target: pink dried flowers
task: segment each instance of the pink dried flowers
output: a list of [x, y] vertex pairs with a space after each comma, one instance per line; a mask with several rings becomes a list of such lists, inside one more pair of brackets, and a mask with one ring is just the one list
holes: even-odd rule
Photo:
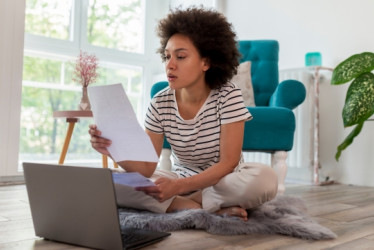
[[97, 71], [98, 67], [98, 58], [94, 55], [90, 55], [85, 52], [80, 51], [80, 53], [76, 60], [76, 63], [72, 79], [77, 82], [81, 83], [82, 86], [85, 87], [94, 82], [95, 82], [99, 75]]

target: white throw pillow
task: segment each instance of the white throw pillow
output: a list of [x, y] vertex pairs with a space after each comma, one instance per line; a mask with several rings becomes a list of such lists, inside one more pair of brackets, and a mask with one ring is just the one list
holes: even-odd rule
[[253, 107], [255, 106], [254, 95], [252, 84], [251, 75], [251, 61], [247, 61], [240, 64], [237, 69], [237, 73], [231, 80], [231, 82], [235, 84], [241, 89], [244, 101], [245, 106], [249, 106]]

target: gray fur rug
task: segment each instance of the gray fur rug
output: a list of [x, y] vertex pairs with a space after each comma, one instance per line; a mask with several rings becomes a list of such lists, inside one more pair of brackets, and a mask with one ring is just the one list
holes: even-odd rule
[[319, 224], [306, 214], [306, 207], [303, 201], [299, 198], [285, 195], [281, 195], [257, 208], [252, 210], [248, 210], [249, 216], [248, 221], [245, 222], [238, 218], [225, 216], [221, 216], [207, 212], [201, 209], [191, 210], [185, 210], [173, 213], [161, 214], [125, 208], [119, 209], [120, 223], [123, 228], [129, 227], [146, 229], [160, 231], [172, 231], [186, 229], [198, 229], [205, 230], [211, 234], [226, 235], [251, 234], [279, 234], [291, 236], [309, 240], [317, 240], [332, 239], [337, 237], [333, 232]]

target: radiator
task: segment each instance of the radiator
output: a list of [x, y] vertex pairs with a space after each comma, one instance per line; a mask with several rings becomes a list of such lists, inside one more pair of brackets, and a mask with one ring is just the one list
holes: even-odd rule
[[[289, 168], [308, 168], [314, 172], [313, 177], [315, 183], [318, 183], [318, 174], [319, 160], [318, 149], [319, 145], [318, 136], [318, 122], [319, 117], [318, 110], [318, 86], [322, 81], [327, 82], [330, 75], [328, 74], [320, 74], [320, 70], [330, 70], [332, 69], [321, 67], [307, 67], [309, 68], [304, 68], [281, 70], [279, 76], [280, 81], [291, 79], [297, 80], [303, 83], [307, 92], [305, 101], [294, 110], [296, 121], [296, 126], [293, 149], [288, 152], [287, 164]], [[243, 152], [245, 162], [259, 162], [264, 164], [271, 165], [271, 154], [258, 152]]]

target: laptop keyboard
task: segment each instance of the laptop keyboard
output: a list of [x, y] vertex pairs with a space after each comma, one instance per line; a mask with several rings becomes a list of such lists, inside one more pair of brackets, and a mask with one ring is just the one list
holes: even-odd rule
[[153, 231], [143, 230], [144, 229], [125, 228], [127, 229], [122, 229], [121, 232], [122, 241], [124, 249], [137, 249], [144, 246], [151, 244], [164, 238], [170, 235], [170, 233], [166, 233]]
[[145, 237], [144, 236], [144, 235], [135, 231], [127, 231], [125, 232], [121, 232], [121, 236], [123, 244], [124, 245], [131, 245], [135, 243], [138, 243], [139, 241], [143, 241]]

